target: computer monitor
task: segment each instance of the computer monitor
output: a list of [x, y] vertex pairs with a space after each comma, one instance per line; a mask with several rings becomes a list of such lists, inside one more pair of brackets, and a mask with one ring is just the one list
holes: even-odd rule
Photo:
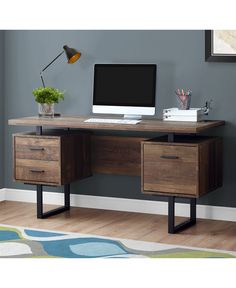
[[93, 113], [118, 114], [124, 114], [126, 118], [140, 118], [141, 115], [154, 115], [155, 113], [156, 76], [156, 64], [95, 64], [94, 69], [94, 80], [93, 103]]

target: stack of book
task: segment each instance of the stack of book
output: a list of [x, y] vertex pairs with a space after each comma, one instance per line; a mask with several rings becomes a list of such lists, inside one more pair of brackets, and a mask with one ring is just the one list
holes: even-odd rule
[[197, 122], [203, 120], [204, 113], [203, 112], [201, 108], [191, 108], [187, 110], [181, 110], [177, 108], [169, 108], [163, 110], [163, 120], [166, 121], [184, 121]]

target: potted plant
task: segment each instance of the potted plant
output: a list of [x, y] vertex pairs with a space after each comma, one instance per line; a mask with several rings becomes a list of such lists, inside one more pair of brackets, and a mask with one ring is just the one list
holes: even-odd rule
[[35, 101], [39, 103], [38, 110], [39, 116], [44, 117], [53, 117], [54, 115], [54, 103], [58, 103], [60, 100], [64, 100], [64, 92], [63, 92], [58, 89], [51, 87], [40, 87], [32, 91], [33, 94], [35, 98]]

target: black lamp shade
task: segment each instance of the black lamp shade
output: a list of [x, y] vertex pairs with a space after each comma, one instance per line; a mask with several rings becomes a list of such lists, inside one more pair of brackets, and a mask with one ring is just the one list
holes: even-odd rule
[[72, 64], [78, 60], [81, 56], [81, 53], [75, 49], [74, 48], [70, 48], [66, 45], [64, 45], [63, 48], [64, 49], [68, 60], [68, 64]]

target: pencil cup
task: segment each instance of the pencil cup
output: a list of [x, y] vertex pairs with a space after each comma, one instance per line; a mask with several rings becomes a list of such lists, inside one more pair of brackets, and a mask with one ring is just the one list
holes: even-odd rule
[[178, 107], [180, 110], [186, 110], [190, 109], [191, 99], [191, 94], [187, 95], [176, 95], [177, 99]]

